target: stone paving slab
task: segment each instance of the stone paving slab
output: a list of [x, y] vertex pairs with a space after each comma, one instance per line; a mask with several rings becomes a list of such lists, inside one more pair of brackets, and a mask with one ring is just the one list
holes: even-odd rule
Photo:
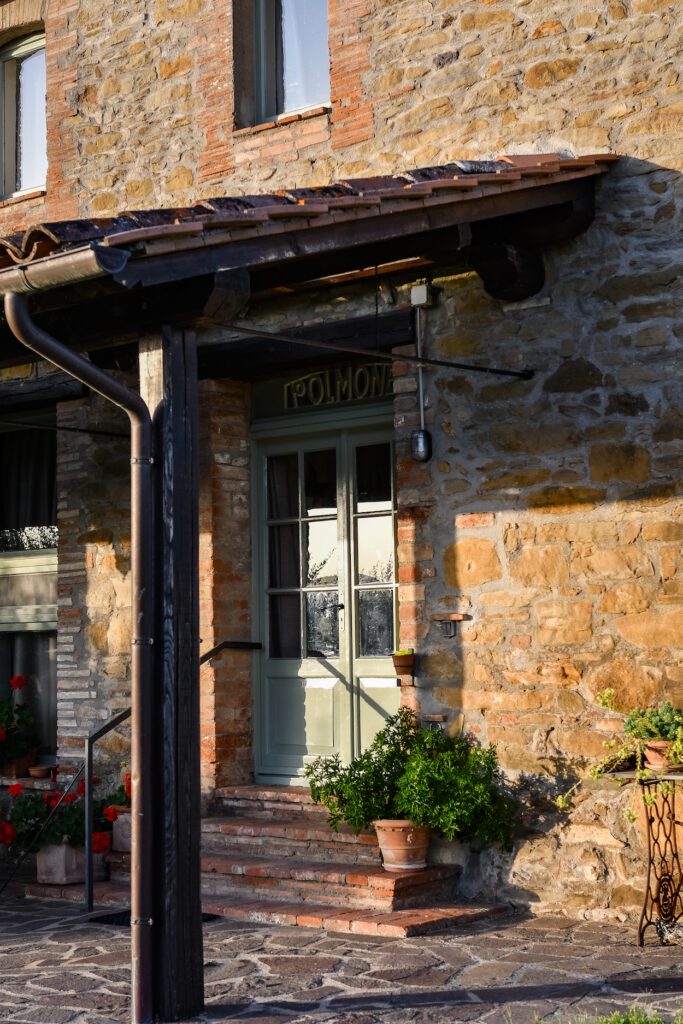
[[[509, 914], [439, 934], [397, 939], [222, 920], [207, 923], [204, 927], [206, 1011], [191, 1024], [234, 1021], [240, 1024], [434, 1024], [462, 1021], [492, 1024], [534, 1024], [542, 1020], [559, 1024], [636, 1005], [659, 1009], [668, 1020], [683, 1006], [683, 952], [680, 946], [637, 948], [633, 925], [607, 925]], [[0, 1020], [9, 1024], [127, 1024], [129, 1017], [129, 935], [126, 929], [94, 923], [74, 904], [37, 902], [14, 895], [3, 899], [0, 916]]]

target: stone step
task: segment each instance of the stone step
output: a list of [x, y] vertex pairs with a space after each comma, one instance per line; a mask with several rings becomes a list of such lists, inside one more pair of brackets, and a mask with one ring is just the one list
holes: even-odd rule
[[326, 821], [300, 818], [250, 818], [238, 816], [221, 818], [205, 818], [202, 822], [202, 848], [207, 851], [226, 852], [239, 849], [245, 856], [264, 855], [286, 857], [297, 857], [325, 862], [338, 861], [381, 865], [381, 857], [375, 832], [366, 832], [356, 835], [348, 826], [343, 826], [336, 832], [329, 828]]
[[[204, 913], [216, 914], [230, 920], [271, 925], [284, 925], [323, 929], [332, 932], [394, 938], [423, 935], [473, 923], [506, 912], [509, 908], [502, 904], [483, 905], [467, 902], [443, 902], [425, 909], [408, 909], [388, 912], [366, 911], [359, 909], [343, 910], [322, 904], [281, 903], [265, 900], [247, 900], [236, 897], [205, 896], [201, 902]], [[26, 887], [26, 897], [83, 902], [83, 885], [55, 886], [33, 884]], [[128, 887], [110, 882], [101, 882], [94, 885], [94, 902], [97, 909], [104, 906], [129, 907]]]
[[221, 815], [244, 815], [250, 818], [262, 817], [269, 818], [280, 816], [288, 818], [309, 817], [326, 820], [327, 812], [323, 806], [313, 801], [308, 786], [261, 786], [256, 784], [218, 788], [215, 792], [212, 812]]

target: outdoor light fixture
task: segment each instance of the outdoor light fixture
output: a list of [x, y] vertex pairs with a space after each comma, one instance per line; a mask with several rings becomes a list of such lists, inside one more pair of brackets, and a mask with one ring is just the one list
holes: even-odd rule
[[[418, 368], [418, 397], [420, 416], [420, 428], [411, 434], [411, 455], [416, 462], [426, 462], [431, 459], [432, 451], [432, 440], [430, 432], [425, 429], [424, 403], [423, 370], [421, 364]], [[432, 290], [429, 282], [425, 279], [414, 284], [411, 288], [411, 305], [416, 309], [416, 346], [418, 360], [422, 357], [424, 318], [424, 310], [432, 305]]]

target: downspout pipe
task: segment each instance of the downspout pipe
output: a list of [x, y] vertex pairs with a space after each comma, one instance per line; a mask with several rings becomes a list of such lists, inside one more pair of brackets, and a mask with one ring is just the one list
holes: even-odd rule
[[5, 316], [14, 336], [25, 346], [125, 411], [131, 423], [131, 554], [133, 638], [131, 671], [132, 738], [131, 974], [132, 996], [132, 1024], [153, 1024], [152, 954], [152, 795], [153, 665], [154, 612], [153, 432], [150, 411], [141, 396], [39, 328], [30, 317], [25, 298], [15, 292], [4, 295]]

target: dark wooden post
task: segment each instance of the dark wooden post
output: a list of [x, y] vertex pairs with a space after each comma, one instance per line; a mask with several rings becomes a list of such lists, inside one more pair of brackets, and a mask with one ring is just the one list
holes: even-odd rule
[[198, 533], [197, 429], [197, 377], [195, 340], [193, 334], [165, 327], [160, 338], [140, 343], [140, 388], [153, 413], [158, 467], [156, 505], [156, 554], [158, 570], [157, 645], [157, 675], [154, 686], [159, 728], [155, 752], [154, 955], [154, 1018], [164, 1022], [192, 1017], [204, 1009], [200, 873], [200, 787]]

